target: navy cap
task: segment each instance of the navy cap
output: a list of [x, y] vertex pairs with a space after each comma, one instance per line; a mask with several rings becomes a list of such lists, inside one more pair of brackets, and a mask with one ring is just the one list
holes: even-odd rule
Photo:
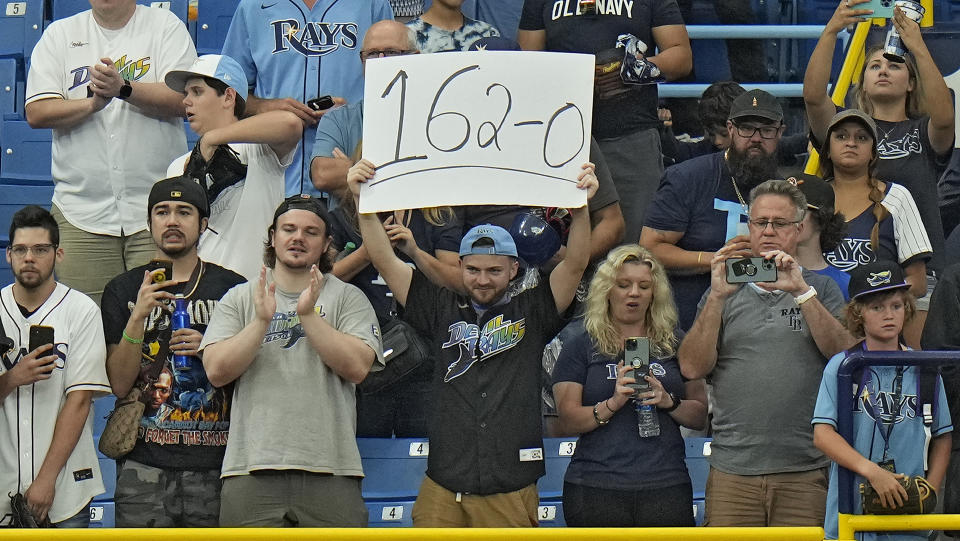
[[850, 299], [857, 299], [864, 296], [884, 291], [899, 289], [905, 289], [910, 287], [905, 280], [903, 271], [898, 263], [887, 260], [879, 260], [859, 266], [852, 271], [848, 288]]

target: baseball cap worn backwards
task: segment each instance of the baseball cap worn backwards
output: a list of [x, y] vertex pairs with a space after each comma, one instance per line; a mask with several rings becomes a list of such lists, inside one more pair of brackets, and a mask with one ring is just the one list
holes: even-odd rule
[[186, 176], [179, 176], [160, 180], [154, 184], [148, 197], [148, 214], [152, 212], [153, 207], [162, 202], [178, 201], [187, 203], [196, 207], [201, 217], [209, 217], [209, 206], [206, 191], [194, 180]]
[[733, 120], [740, 118], [754, 116], [777, 122], [783, 121], [783, 112], [781, 107], [774, 96], [762, 90], [757, 89], [753, 89], [737, 97], [731, 105], [728, 119]]
[[[500, 255], [514, 257], [518, 257], [515, 241], [507, 230], [499, 226], [488, 224], [482, 224], [472, 227], [463, 238], [461, 242], [459, 254], [461, 257], [469, 255]], [[491, 240], [493, 244], [484, 246], [474, 246], [477, 242], [485, 238]]]
[[248, 95], [248, 82], [245, 73], [237, 61], [227, 55], [201, 55], [188, 70], [177, 70], [167, 73], [164, 79], [167, 86], [175, 91], [183, 93], [188, 79], [196, 77], [210, 77], [220, 81], [236, 91], [238, 96], [246, 102]]
[[850, 299], [857, 299], [867, 295], [884, 291], [909, 288], [905, 280], [903, 271], [898, 263], [887, 260], [879, 260], [859, 266], [852, 271], [848, 288]]
[[308, 194], [298, 194], [286, 198], [278, 207], [275, 212], [272, 225], [276, 226], [278, 218], [285, 213], [291, 210], [305, 210], [315, 213], [323, 222], [329, 233], [331, 221], [329, 213], [321, 199], [315, 198]]
[[832, 187], [818, 176], [802, 173], [787, 178], [786, 180], [797, 187], [802, 192], [806, 198], [808, 208], [816, 210], [823, 208], [835, 208], [835, 195]]

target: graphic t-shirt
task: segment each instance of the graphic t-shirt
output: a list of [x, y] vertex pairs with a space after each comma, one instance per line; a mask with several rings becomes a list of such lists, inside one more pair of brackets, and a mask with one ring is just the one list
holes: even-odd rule
[[[231, 388], [214, 388], [208, 380], [200, 357], [189, 357], [189, 369], [174, 368], [173, 354], [169, 353], [165, 361], [165, 366], [158, 379], [146, 393], [148, 399], [134, 449], [126, 457], [156, 468], [179, 470], [204, 470], [220, 468], [229, 430]], [[172, 293], [185, 293], [192, 329], [203, 333], [220, 298], [234, 286], [245, 281], [241, 275], [205, 261], [195, 288], [190, 291], [182, 291], [183, 285], [169, 288]], [[107, 344], [119, 344], [135, 303], [147, 266], [141, 266], [115, 277], [106, 285], [101, 303], [105, 337]], [[158, 340], [162, 331], [169, 337], [173, 305], [171, 301], [163, 307], [152, 310], [146, 321], [142, 347], [141, 370], [136, 385], [143, 387], [145, 376], [159, 348]]]

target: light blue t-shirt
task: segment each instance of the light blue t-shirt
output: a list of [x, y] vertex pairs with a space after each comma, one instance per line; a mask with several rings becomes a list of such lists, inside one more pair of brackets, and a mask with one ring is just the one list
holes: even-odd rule
[[351, 158], [362, 140], [363, 124], [363, 99], [342, 107], [335, 108], [323, 116], [317, 127], [316, 136], [308, 163], [314, 157], [333, 157], [333, 149], [338, 148]]
[[[222, 53], [236, 59], [245, 71], [252, 93], [261, 98], [291, 98], [302, 103], [324, 95], [340, 96], [352, 103], [363, 98], [363, 73], [359, 53], [366, 30], [375, 22], [394, 17], [388, 0], [345, 1], [341, 0], [317, 0], [311, 11], [301, 0], [241, 0], [229, 27]], [[309, 174], [309, 158], [316, 132], [313, 127], [305, 130], [292, 164], [286, 170], [286, 194], [310, 193], [315, 195], [321, 193], [313, 187]]]
[[[890, 420], [894, 421], [887, 457], [894, 459], [897, 472], [913, 476], [924, 474], [926, 432], [917, 401], [917, 372], [915, 367], [909, 367], [903, 372], [901, 392], [903, 407], [894, 408], [893, 391], [898, 367], [877, 366], [864, 369], [869, 376], [866, 386], [870, 398], [867, 405], [862, 396], [856, 400], [853, 413], [854, 447], [861, 455], [874, 462], [883, 460], [884, 439], [873, 416], [875, 407], [881, 419], [885, 434]], [[832, 357], [824, 371], [812, 420], [813, 424], [828, 424], [837, 428], [837, 375], [840, 364], [847, 352], [842, 352]], [[838, 486], [836, 463], [832, 463], [824, 529], [827, 539], [837, 539]], [[933, 438], [953, 430], [942, 381], [938, 376], [935, 418], [930, 430]], [[900, 540], [927, 539], [919, 532], [892, 532], [884, 534], [866, 532], [857, 535], [860, 540]], [[854, 514], [862, 514], [858, 487], [865, 479], [855, 474], [854, 491]]]

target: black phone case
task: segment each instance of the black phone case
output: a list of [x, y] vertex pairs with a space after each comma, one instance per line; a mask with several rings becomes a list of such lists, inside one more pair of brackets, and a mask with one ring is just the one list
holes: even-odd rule
[[[35, 325], [31, 325], [29, 332], [29, 351], [31, 352], [43, 345], [54, 343], [54, 327]], [[50, 355], [48, 351], [45, 355]]]

